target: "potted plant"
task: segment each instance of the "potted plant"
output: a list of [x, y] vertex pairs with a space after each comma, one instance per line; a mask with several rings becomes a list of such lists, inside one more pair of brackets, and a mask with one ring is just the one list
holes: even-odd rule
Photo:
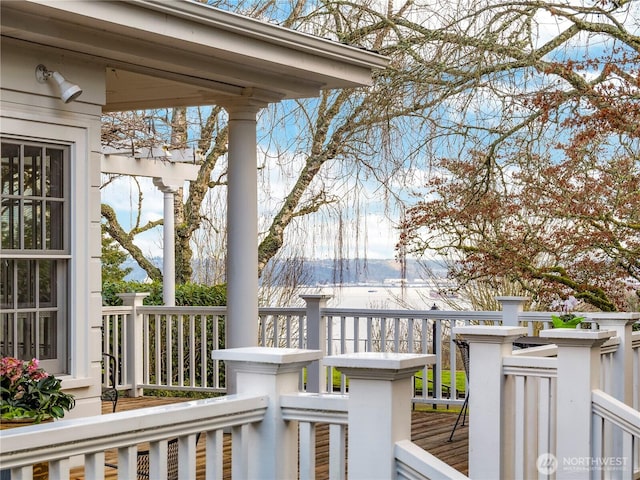
[[563, 301], [554, 301], [551, 305], [552, 308], [559, 309], [563, 312], [561, 315], [551, 315], [552, 323], [554, 328], [576, 328], [586, 318], [584, 317], [576, 315], [570, 312], [575, 309], [579, 301], [575, 297], [571, 296]]
[[41, 368], [35, 358], [29, 361], [25, 361], [12, 357], [2, 357], [0, 361], [0, 392], [1, 396], [0, 409], [0, 421], [4, 424], [9, 422], [36, 423], [64, 417], [65, 412], [76, 406], [74, 396], [61, 391], [61, 381]]

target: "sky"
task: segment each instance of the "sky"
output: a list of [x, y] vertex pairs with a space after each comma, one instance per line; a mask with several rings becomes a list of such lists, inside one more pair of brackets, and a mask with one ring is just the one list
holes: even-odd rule
[[[343, 240], [351, 258], [362, 257], [373, 259], [389, 259], [395, 257], [395, 245], [398, 239], [398, 233], [391, 223], [374, 205], [370, 205], [372, 211], [359, 217], [362, 238], [357, 243], [354, 236], [348, 236]], [[137, 207], [137, 186], [128, 177], [122, 177], [102, 189], [102, 202], [110, 204], [116, 212], [123, 227], [128, 231], [137, 220], [134, 214]], [[305, 235], [295, 240], [300, 243], [300, 238], [315, 239], [304, 247], [305, 255], [311, 258], [333, 258], [335, 251], [334, 242], [321, 242], [322, 238], [336, 239], [335, 220], [319, 215], [311, 222], [304, 222]], [[139, 178], [138, 180], [143, 190], [143, 212], [140, 218], [140, 225], [163, 218], [163, 194], [153, 184], [151, 179]], [[162, 257], [162, 228], [155, 228], [136, 237], [135, 243], [148, 257]], [[286, 181], [282, 179], [283, 185], [278, 184], [277, 188], [283, 187]], [[275, 206], [275, 200], [270, 204]], [[351, 219], [352, 224], [357, 220]], [[261, 205], [266, 205], [262, 200]]]

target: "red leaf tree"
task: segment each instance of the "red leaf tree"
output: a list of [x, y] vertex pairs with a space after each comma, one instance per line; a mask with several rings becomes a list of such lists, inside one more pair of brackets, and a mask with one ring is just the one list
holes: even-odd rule
[[434, 254], [454, 259], [450, 273], [460, 285], [504, 279], [520, 284], [543, 309], [555, 298], [571, 295], [605, 312], [637, 308], [640, 277], [640, 84], [638, 53], [625, 49], [595, 58], [546, 64], [543, 75], [564, 79], [558, 86], [522, 96], [521, 104], [535, 120], [537, 137], [523, 139], [498, 153], [477, 149], [457, 158], [443, 158], [437, 162], [434, 175], [427, 184], [424, 199], [408, 210], [401, 240], [403, 248], [418, 254]]

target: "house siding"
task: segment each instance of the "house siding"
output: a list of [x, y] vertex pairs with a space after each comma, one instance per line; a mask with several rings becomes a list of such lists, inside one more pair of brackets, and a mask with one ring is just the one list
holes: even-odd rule
[[[59, 375], [63, 380], [63, 388], [76, 396], [76, 407], [67, 414], [67, 419], [100, 414], [101, 370], [101, 303], [100, 178], [100, 119], [105, 96], [104, 65], [91, 64], [45, 47], [33, 47], [25, 42], [2, 39], [2, 64], [0, 80], [0, 130], [2, 134], [41, 141], [60, 142], [69, 145], [71, 150], [70, 175], [69, 243], [71, 256], [69, 272], [69, 302], [67, 310], [68, 330], [67, 341], [68, 375]], [[35, 67], [41, 63], [51, 70], [58, 70], [68, 79], [80, 85], [84, 93], [74, 102], [65, 105], [57, 96], [58, 92], [52, 85], [38, 83], [35, 76]]]

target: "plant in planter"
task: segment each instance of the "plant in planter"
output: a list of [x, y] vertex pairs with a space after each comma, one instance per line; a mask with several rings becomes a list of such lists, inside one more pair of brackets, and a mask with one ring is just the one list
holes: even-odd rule
[[1, 396], [0, 409], [0, 421], [18, 421], [38, 423], [44, 420], [62, 418], [66, 412], [75, 406], [75, 400], [73, 396], [61, 391], [61, 381], [41, 368], [35, 358], [29, 361], [25, 361], [12, 357], [1, 357], [0, 362], [0, 392]]
[[554, 328], [576, 328], [586, 318], [584, 317], [576, 315], [570, 312], [575, 309], [578, 304], [578, 300], [575, 297], [571, 296], [563, 301], [554, 301], [551, 305], [552, 308], [559, 309], [563, 312], [561, 315], [551, 315], [552, 323]]

